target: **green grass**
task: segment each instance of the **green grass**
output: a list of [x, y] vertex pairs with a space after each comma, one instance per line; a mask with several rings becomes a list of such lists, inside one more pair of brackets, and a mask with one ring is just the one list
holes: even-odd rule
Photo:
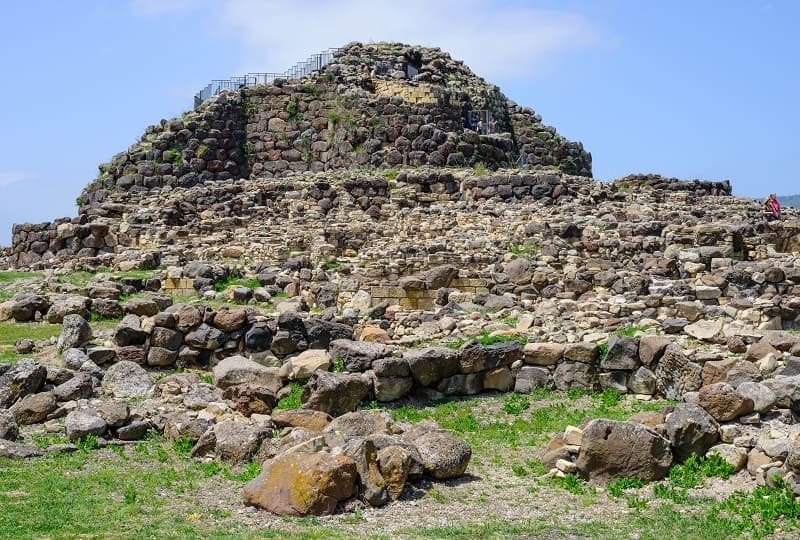
[[530, 403], [529, 399], [526, 395], [514, 392], [512, 393], [504, 394], [502, 398], [503, 402], [503, 410], [509, 414], [517, 415], [530, 408]]
[[[404, 420], [414, 423], [428, 419], [435, 420], [443, 427], [463, 436], [467, 442], [479, 449], [491, 448], [496, 445], [508, 448], [517, 448], [525, 446], [538, 446], [547, 442], [552, 435], [563, 431], [569, 425], [579, 425], [584, 418], [608, 418], [622, 421], [637, 412], [658, 410], [671, 402], [663, 401], [639, 402], [622, 400], [620, 394], [609, 391], [589, 396], [583, 401], [575, 401], [582, 396], [580, 392], [572, 394], [564, 392], [541, 391], [533, 400], [529, 413], [524, 407], [523, 398], [506, 397], [514, 394], [491, 398], [486, 396], [457, 399], [447, 399], [436, 401], [423, 408], [406, 405], [397, 406], [391, 411], [395, 420]], [[482, 412], [482, 406], [493, 399], [499, 401], [502, 412], [490, 415]], [[535, 399], [546, 399], [555, 401], [542, 406], [537, 406]]]
[[668, 476], [670, 483], [679, 488], [692, 488], [702, 486], [704, 482], [704, 478], [713, 477], [718, 477], [727, 479], [736, 469], [716, 453], [706, 457], [698, 458], [694, 453], [682, 464], [677, 464], [672, 466], [669, 471]]
[[42, 276], [41, 272], [31, 272], [9, 271], [2, 271], [0, 274], [0, 282], [5, 282], [14, 281], [20, 279], [41, 277]]
[[[14, 460], [0, 457], [0, 508], [0, 538], [26, 538], [37, 537], [60, 538], [90, 537], [103, 538], [209, 538], [256, 537], [256, 533], [233, 524], [218, 528], [206, 520], [192, 520], [193, 514], [202, 515], [207, 509], [197, 505], [193, 493], [201, 489], [201, 481], [217, 475], [221, 481], [235, 484], [238, 488], [260, 471], [260, 464], [249, 464], [234, 472], [228, 464], [208, 463], [185, 459], [166, 448], [161, 441], [145, 441], [133, 448], [112, 450], [95, 450], [91, 448], [67, 454], [53, 454], [33, 460]], [[299, 537], [290, 532], [282, 531], [286, 537]], [[174, 503], [179, 500], [184, 501], [184, 509]], [[152, 459], [157, 455], [165, 455], [164, 459]]]
[[230, 276], [222, 280], [214, 283], [214, 288], [216, 292], [223, 292], [232, 286], [244, 286], [253, 289], [261, 286], [257, 278], [244, 278], [237, 276]]
[[645, 332], [650, 326], [634, 325], [627, 325], [611, 332], [610, 331], [610, 335], [616, 335], [623, 336], [632, 337], [638, 332]]
[[17, 339], [22, 338], [37, 340], [48, 339], [52, 337], [58, 337], [61, 331], [61, 324], [37, 323], [19, 323], [5, 321], [7, 322], [0, 322], [0, 363], [7, 364], [13, 363], [23, 357], [15, 352], [14, 348], [14, 344]]
[[302, 403], [301, 400], [301, 396], [304, 385], [298, 382], [290, 382], [291, 392], [287, 395], [280, 399], [275, 408], [278, 409], [296, 409], [300, 407]]
[[648, 483], [646, 481], [636, 478], [631, 478], [621, 477], [607, 483], [605, 487], [608, 494], [613, 497], [621, 497], [627, 489], [633, 489], [642, 487]]
[[474, 339], [484, 346], [492, 345], [498, 343], [513, 341], [519, 342], [521, 344], [526, 344], [528, 340], [527, 336], [523, 334], [502, 335], [490, 335], [490, 332], [485, 331]]

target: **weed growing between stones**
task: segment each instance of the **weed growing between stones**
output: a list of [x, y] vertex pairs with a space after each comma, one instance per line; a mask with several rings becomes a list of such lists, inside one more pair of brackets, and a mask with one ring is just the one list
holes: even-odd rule
[[607, 483], [605, 487], [607, 493], [613, 497], [622, 497], [626, 489], [634, 489], [642, 487], [647, 484], [647, 481], [636, 478], [631, 478], [621, 477]]
[[294, 382], [290, 383], [291, 389], [290, 393], [279, 400], [275, 408], [278, 409], [296, 409], [300, 407], [302, 403], [301, 400], [301, 396], [303, 389], [303, 384], [298, 382]]
[[186, 436], [182, 436], [173, 441], [172, 448], [176, 454], [184, 456], [188, 456], [192, 449], [194, 445], [192, 439]]
[[527, 336], [523, 334], [507, 335], [492, 335], [487, 331], [485, 331], [474, 339], [484, 346], [511, 341], [516, 341], [523, 345], [527, 343]]
[[699, 458], [694, 453], [682, 464], [677, 464], [672, 466], [669, 471], [668, 476], [670, 483], [679, 488], [693, 488], [703, 485], [703, 479], [714, 476], [727, 479], [736, 469], [717, 454], [713, 454], [707, 457]]

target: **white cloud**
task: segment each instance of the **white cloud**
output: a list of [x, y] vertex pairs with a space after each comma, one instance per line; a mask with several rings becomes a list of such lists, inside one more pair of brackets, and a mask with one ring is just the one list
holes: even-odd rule
[[4, 187], [29, 178], [32, 176], [30, 173], [19, 171], [0, 171], [0, 187]]
[[[341, 46], [351, 41], [393, 41], [440, 47], [466, 63], [478, 74], [487, 78], [526, 78], [558, 64], [564, 53], [600, 44], [606, 41], [599, 28], [584, 16], [571, 12], [526, 7], [523, 3], [486, 0], [406, 0], [402, 3], [391, 0], [347, 0], [335, 1], [222, 0], [213, 4], [202, 2], [212, 10], [215, 31], [223, 38], [242, 42], [244, 51], [240, 67], [242, 71], [281, 71], [311, 55], [327, 48]], [[187, 0], [133, 0], [139, 11], [151, 15], [196, 7], [198, 3]]]

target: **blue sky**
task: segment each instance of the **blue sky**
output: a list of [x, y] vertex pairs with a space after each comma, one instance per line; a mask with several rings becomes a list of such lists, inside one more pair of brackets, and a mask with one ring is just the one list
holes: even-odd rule
[[595, 178], [609, 180], [634, 172], [653, 172], [685, 178], [731, 179], [736, 194], [759, 197], [772, 190], [784, 194], [800, 193], [796, 164], [800, 143], [799, 2], [788, 0], [665, 1], [629, 0], [501, 1], [475, 0], [340, 0], [335, 2], [255, 0], [30, 0], [5, 3], [0, 26], [1, 99], [5, 121], [0, 133], [0, 244], [8, 245], [12, 222], [43, 221], [75, 213], [75, 197], [96, 172], [97, 165], [135, 142], [146, 126], [190, 108], [193, 94], [210, 80], [250, 71], [279, 71], [315, 52], [351, 41], [393, 40], [442, 47], [521, 104], [531, 106], [564, 135], [583, 142], [593, 156]]

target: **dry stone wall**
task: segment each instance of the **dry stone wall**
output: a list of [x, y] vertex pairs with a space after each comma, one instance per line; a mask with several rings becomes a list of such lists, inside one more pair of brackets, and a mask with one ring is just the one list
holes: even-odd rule
[[[367, 45], [355, 43], [343, 47], [331, 64], [303, 79], [245, 88], [213, 97], [198, 109], [148, 127], [138, 142], [100, 166], [98, 177], [88, 184], [78, 199], [79, 215], [75, 218], [63, 218], [50, 223], [18, 225], [14, 227], [12, 266], [45, 266], [70, 258], [101, 258], [137, 246], [138, 222], [129, 229], [127, 216], [139, 202], [157, 200], [163, 203], [135, 221], [172, 227], [186, 225], [185, 214], [192, 212], [193, 202], [181, 200], [177, 194], [201, 186], [221, 199], [204, 202], [205, 211], [228, 205], [224, 193], [237, 183], [244, 187], [232, 191], [254, 201], [253, 206], [269, 206], [273, 191], [293, 193], [290, 182], [259, 193], [249, 181], [289, 178], [300, 173], [357, 169], [393, 169], [405, 167], [461, 168], [479, 166], [494, 170], [514, 164], [558, 169], [571, 174], [591, 177], [591, 157], [580, 144], [567, 141], [530, 109], [521, 108], [506, 98], [496, 86], [487, 83], [441, 50], [390, 43]], [[506, 190], [503, 179], [489, 186], [456, 187], [452, 180], [428, 181], [424, 171], [409, 204], [441, 201], [444, 194], [452, 200], [498, 196], [505, 199], [529, 195], [528, 184], [517, 184]], [[363, 177], [377, 182], [374, 186], [344, 185], [363, 206], [366, 195], [369, 215], [376, 218], [392, 186], [373, 175]], [[485, 111], [498, 121], [497, 134], [483, 135], [465, 128], [470, 111]], [[148, 233], [146, 238], [169, 245], [177, 234], [163, 231], [157, 234]], [[317, 187], [328, 195], [316, 198], [326, 213], [335, 194], [326, 186]], [[101, 236], [83, 229], [87, 225], [108, 230]], [[342, 177], [326, 179], [321, 183], [335, 185]], [[224, 232], [231, 222], [226, 216], [219, 228]]]

